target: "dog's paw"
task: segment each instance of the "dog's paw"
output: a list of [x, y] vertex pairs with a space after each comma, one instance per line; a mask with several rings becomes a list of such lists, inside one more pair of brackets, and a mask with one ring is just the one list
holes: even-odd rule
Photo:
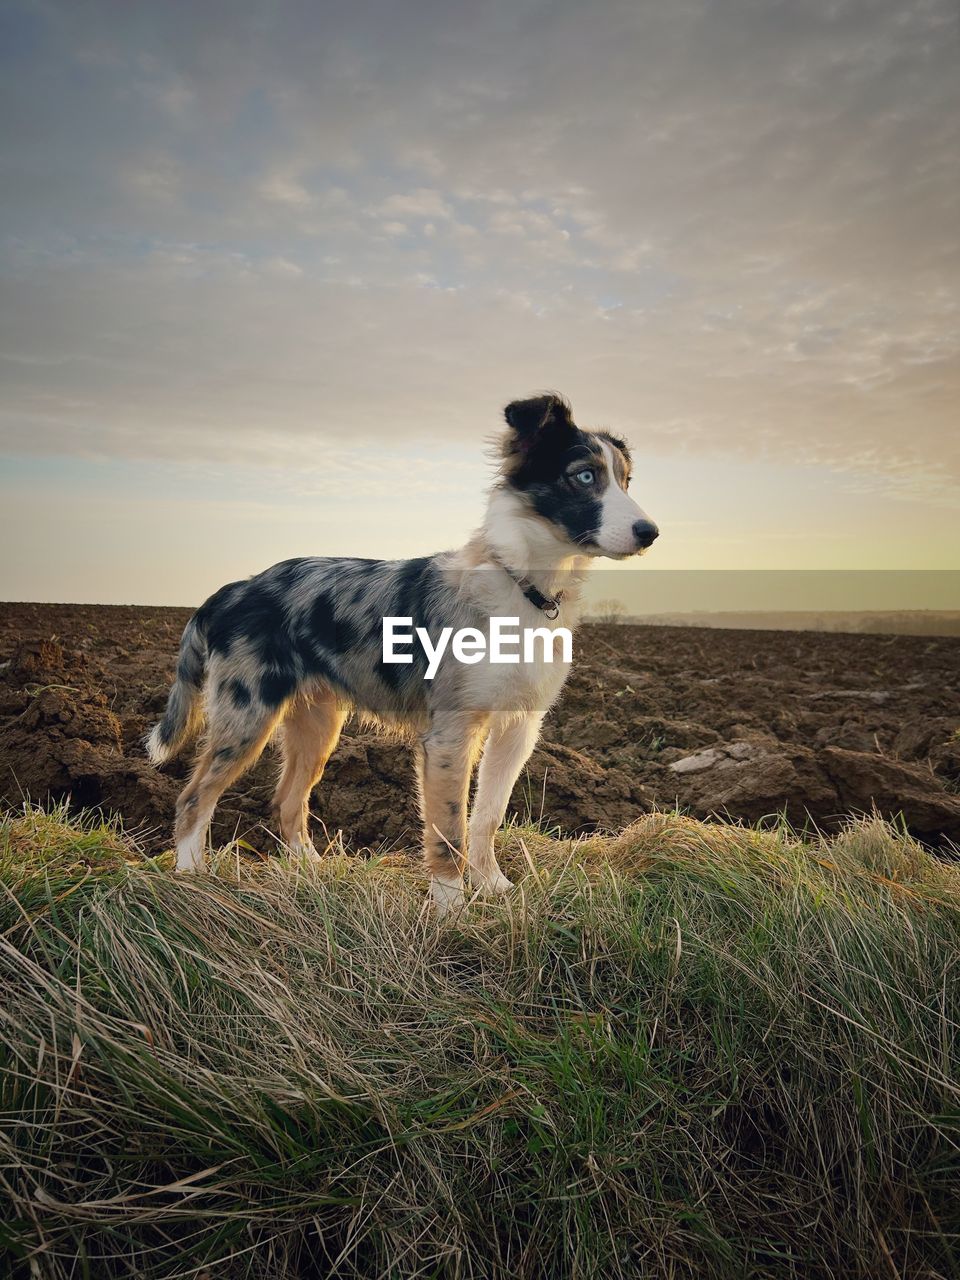
[[474, 867], [470, 869], [470, 878], [472, 887], [479, 892], [489, 895], [501, 895], [506, 893], [515, 886], [503, 873], [495, 863], [488, 869], [483, 870]]
[[205, 858], [204, 849], [188, 842], [178, 847], [176, 851], [175, 873], [179, 875], [188, 875], [202, 872], [205, 868]]
[[445, 881], [433, 876], [430, 883], [430, 896], [435, 917], [439, 919], [458, 912], [463, 908], [465, 900], [463, 885], [460, 881]]
[[480, 876], [474, 876], [471, 881], [480, 892], [490, 895], [503, 895], [510, 891], [515, 885], [501, 871], [497, 871]]
[[174, 868], [174, 873], [179, 876], [189, 876], [201, 873], [205, 869], [203, 861], [177, 861]]
[[321, 856], [311, 840], [298, 839], [285, 846], [291, 858], [304, 860], [310, 862], [321, 862]]

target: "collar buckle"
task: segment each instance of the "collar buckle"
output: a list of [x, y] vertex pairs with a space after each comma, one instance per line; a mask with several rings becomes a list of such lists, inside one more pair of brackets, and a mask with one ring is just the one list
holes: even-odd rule
[[557, 591], [554, 597], [545, 596], [529, 578], [516, 572], [491, 552], [491, 557], [507, 574], [514, 582], [529, 602], [544, 614], [548, 620], [553, 621], [559, 617], [560, 607], [564, 594], [563, 590]]

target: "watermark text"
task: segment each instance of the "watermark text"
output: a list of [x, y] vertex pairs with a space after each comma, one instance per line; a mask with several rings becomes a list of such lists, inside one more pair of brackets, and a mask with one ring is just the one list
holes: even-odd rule
[[382, 661], [386, 664], [413, 664], [412, 649], [417, 641], [428, 661], [424, 679], [433, 680], [447, 649], [458, 662], [471, 665], [486, 661], [493, 664], [533, 664], [539, 662], [552, 663], [555, 659], [555, 642], [560, 641], [560, 662], [572, 663], [572, 633], [568, 627], [554, 627], [520, 628], [519, 617], [492, 616], [489, 620], [489, 636], [478, 628], [466, 627], [455, 630], [451, 627], [441, 628], [435, 642], [426, 628], [413, 626], [413, 617], [383, 617]]

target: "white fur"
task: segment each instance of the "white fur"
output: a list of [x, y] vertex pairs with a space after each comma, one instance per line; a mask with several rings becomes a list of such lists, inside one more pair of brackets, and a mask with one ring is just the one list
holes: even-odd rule
[[612, 447], [604, 441], [598, 440], [606, 460], [610, 482], [601, 499], [602, 519], [597, 541], [602, 553], [616, 557], [634, 555], [637, 551], [637, 541], [633, 532], [633, 526], [639, 520], [648, 520], [647, 515], [617, 482]]
[[[499, 556], [502, 563], [514, 566], [522, 573], [553, 574], [572, 567], [581, 557], [575, 553], [564, 531], [552, 525], [534, 513], [519, 494], [505, 487], [497, 487], [491, 494], [481, 532], [487, 545]], [[538, 585], [542, 585], [538, 576]]]
[[198, 823], [184, 840], [178, 843], [176, 849], [176, 872], [181, 873], [194, 873], [203, 870], [207, 823]]
[[[478, 568], [466, 569], [462, 588], [488, 616], [519, 617], [521, 628], [544, 628], [544, 614], [526, 598], [518, 585], [503, 571], [502, 564], [518, 566], [520, 572], [535, 574], [538, 587], [548, 595], [562, 589], [564, 596], [555, 625], [573, 630], [578, 620], [580, 587], [587, 568], [587, 557], [573, 552], [569, 541], [531, 511], [515, 493], [497, 489], [492, 494], [481, 533], [483, 542], [501, 561], [488, 560]], [[562, 645], [553, 646], [554, 662], [545, 661], [544, 645], [537, 644], [535, 661], [507, 665], [490, 663], [488, 658], [469, 668], [464, 687], [470, 705], [487, 709], [495, 716], [519, 717], [546, 711], [560, 693], [572, 665], [561, 658]], [[464, 572], [465, 564], [461, 553], [453, 553], [447, 563], [452, 572]]]
[[516, 779], [538, 740], [544, 712], [536, 712], [519, 720], [503, 721], [492, 730], [484, 751], [478, 771], [476, 795], [468, 826], [468, 861], [471, 884], [495, 893], [505, 893], [512, 885], [499, 869], [494, 850], [494, 837], [504, 818], [511, 793]]
[[298, 858], [310, 861], [322, 861], [321, 857], [311, 839], [296, 838], [287, 845], [287, 847], [292, 858]]
[[172, 749], [163, 745], [160, 738], [161, 724], [157, 723], [146, 738], [145, 747], [149, 761], [156, 766], [166, 763], [174, 753]]
[[442, 877], [434, 875], [430, 880], [430, 896], [436, 917], [441, 918], [446, 915], [459, 910], [464, 904], [465, 898], [463, 883], [459, 877]]

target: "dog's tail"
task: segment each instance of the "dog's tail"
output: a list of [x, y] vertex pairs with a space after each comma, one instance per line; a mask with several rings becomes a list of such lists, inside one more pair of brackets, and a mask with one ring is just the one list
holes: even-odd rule
[[181, 639], [176, 676], [169, 693], [164, 715], [147, 737], [145, 743], [148, 756], [153, 764], [160, 765], [174, 757], [199, 732], [204, 719], [202, 691], [207, 659], [207, 646], [202, 627], [196, 613], [187, 623]]

